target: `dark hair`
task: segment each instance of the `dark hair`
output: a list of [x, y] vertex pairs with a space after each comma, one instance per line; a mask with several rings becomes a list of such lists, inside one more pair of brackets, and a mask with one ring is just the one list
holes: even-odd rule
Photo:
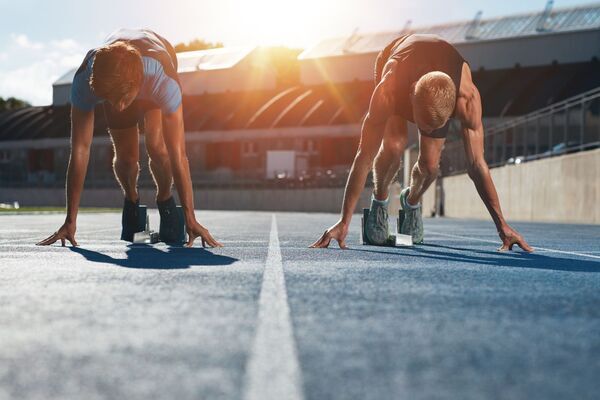
[[100, 48], [95, 54], [92, 66], [92, 72], [89, 83], [91, 88], [95, 95], [103, 99], [116, 102], [134, 89], [138, 89], [141, 85], [143, 77], [143, 67], [141, 54], [136, 48], [125, 42], [118, 41]]

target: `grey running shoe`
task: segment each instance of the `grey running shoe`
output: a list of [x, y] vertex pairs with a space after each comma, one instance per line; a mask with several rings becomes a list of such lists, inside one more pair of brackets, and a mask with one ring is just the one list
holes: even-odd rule
[[424, 234], [421, 205], [415, 208], [408, 205], [407, 200], [409, 192], [409, 188], [405, 188], [401, 193], [400, 198], [400, 202], [405, 215], [404, 220], [400, 229], [401, 234], [411, 235], [415, 244], [423, 243], [424, 239]]
[[378, 204], [372, 200], [368, 217], [365, 226], [365, 234], [370, 243], [376, 245], [384, 245], [387, 241], [389, 235], [388, 226], [388, 216], [387, 205]]

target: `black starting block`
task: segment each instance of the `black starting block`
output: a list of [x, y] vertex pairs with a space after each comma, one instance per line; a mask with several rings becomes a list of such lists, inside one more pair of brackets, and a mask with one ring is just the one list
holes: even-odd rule
[[185, 243], [187, 238], [185, 222], [183, 208], [180, 206], [175, 206], [175, 215], [174, 222], [172, 226], [166, 226], [161, 218], [160, 235], [160, 240], [166, 243], [175, 244], [180, 244]]
[[185, 219], [183, 213], [183, 208], [180, 206], [174, 206], [173, 202], [174, 207], [165, 209], [158, 209], [161, 214], [160, 221], [160, 241], [171, 244], [181, 244], [186, 242]]
[[[412, 235], [407, 235], [401, 234], [400, 231], [402, 224], [404, 220], [404, 212], [401, 208], [399, 211], [399, 215], [396, 221], [397, 223], [396, 235], [389, 235], [385, 243], [380, 246], [396, 247], [396, 246], [400, 247], [413, 246]], [[363, 211], [363, 215], [361, 219], [361, 240], [363, 245], [376, 245], [369, 241], [365, 231], [366, 227], [366, 221], [370, 213], [370, 209], [364, 207]]]
[[135, 207], [126, 205], [123, 211], [122, 220], [122, 225], [121, 240], [133, 242], [135, 233], [143, 232], [145, 229], [148, 217], [146, 205], [136, 205]]
[[161, 219], [161, 226], [160, 233], [150, 229], [149, 218], [146, 205], [137, 205], [136, 208], [128, 206], [124, 213], [122, 220], [122, 227], [121, 240], [128, 241], [137, 244], [153, 244], [162, 241], [172, 244], [181, 244], [186, 242], [186, 230], [183, 210], [181, 206], [172, 207], [174, 218], [166, 218], [171, 223], [167, 223]]
[[141, 232], [135, 233], [133, 243], [140, 244], [154, 244], [160, 241], [170, 244], [180, 244], [185, 243], [187, 237], [182, 206], [177, 206], [175, 212], [175, 222], [174, 226], [168, 226], [168, 227], [161, 223], [161, 233], [157, 232], [150, 229], [149, 224], [149, 216], [146, 215], [145, 229]]

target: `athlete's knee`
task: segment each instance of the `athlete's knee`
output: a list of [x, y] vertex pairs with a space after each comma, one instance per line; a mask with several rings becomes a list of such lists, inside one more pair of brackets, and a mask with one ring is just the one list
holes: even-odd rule
[[115, 170], [124, 171], [138, 171], [140, 167], [139, 166], [139, 161], [137, 157], [124, 155], [118, 153], [113, 159], [113, 166]]
[[371, 146], [358, 147], [359, 148], [356, 154], [354, 162], [354, 168], [365, 169], [370, 169], [377, 154], [377, 149]]
[[387, 152], [394, 157], [399, 158], [401, 157], [404, 151], [404, 142], [401, 140], [394, 140], [388, 142], [384, 144], [384, 147]]
[[151, 163], [162, 165], [168, 164], [170, 160], [168, 152], [165, 146], [161, 146], [153, 147], [148, 147], [148, 155]]
[[170, 160], [167, 153], [157, 156], [153, 157], [149, 157], [149, 164], [152, 171], [159, 170], [158, 172], [163, 171], [163, 173], [166, 172], [170, 173], [170, 167], [171, 169]]
[[437, 176], [439, 169], [439, 160], [428, 160], [418, 159], [417, 163], [419, 171], [423, 174], [431, 177], [432, 176]]

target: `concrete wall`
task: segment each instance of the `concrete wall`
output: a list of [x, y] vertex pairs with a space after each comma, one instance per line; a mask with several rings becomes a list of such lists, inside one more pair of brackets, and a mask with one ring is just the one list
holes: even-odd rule
[[[343, 188], [322, 188], [318, 189], [250, 189], [246, 190], [228, 189], [195, 190], [195, 205], [197, 209], [212, 210], [259, 210], [282, 211], [319, 212], [340, 212], [343, 196]], [[45, 189], [25, 188], [0, 188], [0, 202], [9, 202], [18, 201], [21, 206], [65, 206], [65, 194], [62, 188]], [[122, 207], [123, 197], [115, 182], [115, 189], [85, 189], [82, 195], [81, 206], [86, 207]], [[147, 189], [140, 191], [141, 202], [155, 208], [154, 196], [156, 191]], [[357, 212], [370, 204], [371, 188], [366, 188], [361, 196], [357, 206]]]
[[[498, 191], [504, 215], [509, 220], [567, 222], [594, 224], [600, 224], [600, 149], [595, 150], [492, 169], [491, 174]], [[464, 174], [445, 178], [443, 183], [445, 198], [445, 215], [450, 217], [486, 219], [490, 218], [488, 213], [478, 195], [472, 181]]]

